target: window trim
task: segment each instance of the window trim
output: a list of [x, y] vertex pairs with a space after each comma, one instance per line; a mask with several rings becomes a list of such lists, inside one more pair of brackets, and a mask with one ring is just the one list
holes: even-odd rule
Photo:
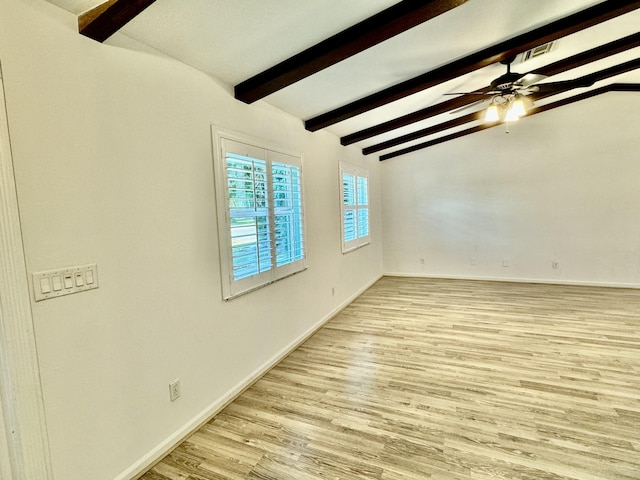
[[[212, 134], [216, 204], [222, 295], [224, 300], [230, 300], [305, 270], [307, 266], [307, 245], [304, 190], [303, 179], [303, 159], [301, 154], [269, 144], [251, 137], [230, 131], [222, 130], [212, 125]], [[275, 244], [271, 243], [272, 265], [269, 270], [238, 280], [233, 280], [233, 257], [231, 245], [230, 210], [228, 199], [228, 180], [226, 159], [228, 147], [236, 147], [239, 143], [245, 149], [247, 156], [266, 161], [267, 165], [268, 196], [269, 200], [268, 213], [271, 222], [275, 222], [275, 210], [271, 172], [273, 163], [283, 163], [298, 167], [300, 172], [300, 194], [302, 214], [302, 229], [301, 234], [303, 249], [302, 258], [279, 266], [275, 256]], [[270, 241], [274, 240], [275, 232], [270, 232]]]
[[[371, 220], [370, 195], [369, 172], [366, 170], [344, 162], [340, 162], [339, 167], [340, 203], [341, 246], [343, 254], [356, 250], [371, 243]], [[367, 211], [367, 235], [360, 236], [356, 233], [356, 238], [349, 241], [345, 241], [345, 218], [344, 189], [344, 174], [354, 175], [355, 179], [356, 190], [355, 197], [358, 198], [357, 188], [358, 182], [358, 178], [365, 178], [367, 187], [367, 201], [366, 208], [361, 208]], [[358, 213], [360, 209], [356, 204], [356, 232], [358, 231], [357, 223]]]

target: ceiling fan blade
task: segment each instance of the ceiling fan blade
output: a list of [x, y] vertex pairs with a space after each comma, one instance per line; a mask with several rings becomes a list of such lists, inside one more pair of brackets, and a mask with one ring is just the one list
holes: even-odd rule
[[572, 80], [552, 82], [528, 86], [528, 89], [533, 93], [545, 95], [550, 95], [570, 90], [576, 88], [584, 88], [592, 86], [595, 82], [576, 79], [577, 80]]
[[479, 91], [477, 92], [453, 92], [445, 93], [442, 95], [491, 95], [495, 92], [485, 92]]
[[450, 111], [449, 113], [451, 114], [455, 114], [460, 112], [474, 107], [475, 106], [484, 102], [489, 99], [482, 99], [478, 100], [458, 108]]
[[522, 76], [519, 80], [515, 82], [518, 86], [526, 87], [541, 81], [549, 77], [545, 75], [532, 73], [529, 73]]

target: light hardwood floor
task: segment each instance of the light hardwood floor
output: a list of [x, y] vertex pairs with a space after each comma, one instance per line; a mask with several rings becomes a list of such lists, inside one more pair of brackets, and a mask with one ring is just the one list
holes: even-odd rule
[[640, 290], [467, 281], [384, 277], [143, 477], [147, 480], [267, 479], [272, 480], [340, 479], [585, 480], [640, 479]]

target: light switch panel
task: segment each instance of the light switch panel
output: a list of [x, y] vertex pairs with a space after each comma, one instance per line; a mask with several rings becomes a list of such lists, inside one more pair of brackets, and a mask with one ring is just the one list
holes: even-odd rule
[[33, 273], [33, 287], [35, 302], [39, 301], [71, 294], [98, 288], [98, 273], [96, 264], [85, 265]]
[[40, 279], [40, 289], [43, 294], [45, 294], [50, 293], [51, 289], [50, 282], [48, 277], [43, 277], [41, 278]]

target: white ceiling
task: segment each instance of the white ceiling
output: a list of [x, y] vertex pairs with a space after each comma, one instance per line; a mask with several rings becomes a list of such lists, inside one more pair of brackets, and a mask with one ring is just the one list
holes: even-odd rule
[[[114, 45], [155, 50], [196, 68], [232, 86], [398, 2], [393, 0], [158, 0], [105, 43]], [[263, 100], [303, 120], [310, 118], [514, 36], [601, 2], [592, 0], [470, 0], [461, 6], [269, 96]], [[339, 137], [443, 101], [445, 92], [471, 91], [487, 86], [491, 80], [505, 72], [505, 67], [497, 63], [342, 122], [327, 128]], [[514, 71], [526, 72], [638, 31], [640, 14], [638, 10], [561, 39], [554, 51], [540, 58], [512, 66]], [[640, 47], [547, 79], [551, 81], [570, 79], [640, 57]], [[446, 113], [359, 143], [363, 147], [454, 118], [452, 114]], [[79, 14], [98, 4], [101, 0], [48, 0], [72, 13]], [[640, 82], [640, 71], [634, 71], [595, 85], [617, 82]]]

